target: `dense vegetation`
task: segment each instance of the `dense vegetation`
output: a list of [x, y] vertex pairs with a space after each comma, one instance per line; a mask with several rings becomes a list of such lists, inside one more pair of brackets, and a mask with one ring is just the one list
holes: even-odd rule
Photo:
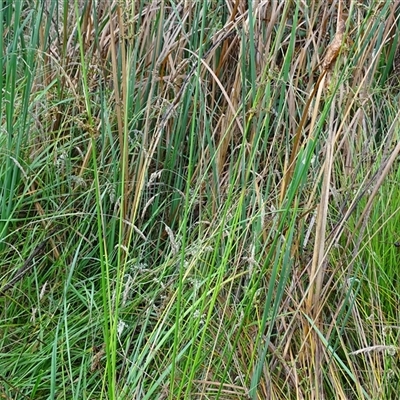
[[204, 0], [183, 1], [3, 0], [0, 10], [1, 73], [0, 82], [0, 399], [396, 399], [400, 389], [399, 350], [400, 171], [397, 156], [400, 150], [399, 103], [399, 9], [397, 1], [288, 1]]

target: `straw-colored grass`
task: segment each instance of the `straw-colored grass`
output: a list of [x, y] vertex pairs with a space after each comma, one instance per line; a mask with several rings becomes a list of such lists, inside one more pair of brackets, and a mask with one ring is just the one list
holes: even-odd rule
[[399, 3], [395, 1], [244, 1], [240, 0], [190, 1], [4, 1], [0, 11], [1, 87], [0, 182], [0, 399], [391, 399], [398, 393], [400, 336], [399, 311], [399, 150]]

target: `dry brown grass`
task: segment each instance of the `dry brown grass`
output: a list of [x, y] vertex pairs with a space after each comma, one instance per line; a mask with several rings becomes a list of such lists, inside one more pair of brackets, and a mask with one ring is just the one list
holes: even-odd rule
[[[180, 255], [179, 236], [190, 231], [182, 247], [200, 243], [201, 248], [221, 243], [214, 257], [199, 253], [181, 279], [203, 273], [202, 267], [221, 258], [228, 264], [226, 275], [215, 283], [217, 296], [209, 285], [203, 294], [215, 303], [205, 302], [204, 312], [219, 318], [207, 320], [207, 337], [202, 343], [208, 352], [193, 380], [193, 398], [210, 398], [219, 390], [220, 398], [245, 398], [258, 361], [262, 367], [255, 398], [325, 399], [335, 394], [337, 398], [378, 398], [381, 390], [381, 355], [367, 351], [362, 362], [354, 358], [361, 353], [346, 352], [347, 342], [366, 349], [381, 339], [368, 325], [350, 284], [372, 207], [400, 152], [397, 111], [390, 127], [382, 127], [381, 109], [392, 101], [393, 78], [382, 60], [397, 53], [398, 2], [371, 1], [369, 7], [362, 2], [318, 1], [252, 1], [236, 0], [220, 1], [80, 1], [77, 8], [59, 5], [59, 20], [44, 20], [39, 33], [41, 39], [35, 90], [47, 88], [43, 102], [36, 102], [37, 134], [30, 148], [34, 156], [52, 144], [71, 142], [74, 146], [72, 171], [90, 187], [95, 180], [93, 157], [99, 162], [98, 173], [102, 184], [118, 174], [120, 197], [107, 212], [123, 221], [118, 234], [125, 238], [108, 251], [122, 247], [119, 263], [128, 263], [135, 243], [151, 249], [151, 260], [170, 268], [173, 263], [165, 254]], [[181, 299], [180, 285], [165, 289], [154, 331]], [[188, 393], [182, 381], [191, 373], [178, 365], [165, 396]], [[271, 300], [271, 316], [263, 308], [273, 293], [283, 294], [278, 302]], [[302, 157], [309, 166], [302, 177], [298, 175]], [[340, 319], [358, 334], [349, 333], [336, 324]], [[349, 225], [363, 199], [367, 199], [354, 224]], [[165, 368], [162, 350], [153, 368]], [[46, 214], [40, 199], [36, 203], [37, 214]], [[68, 195], [81, 194], [82, 187], [77, 185]], [[382, 106], [373, 103], [379, 90]], [[268, 349], [268, 357], [261, 359], [263, 345]], [[230, 246], [233, 255], [227, 257], [223, 251]], [[42, 187], [34, 182], [31, 192], [36, 192]], [[372, 157], [379, 150], [381, 165]], [[47, 14], [51, 14], [52, 1], [47, 1]], [[386, 73], [386, 82], [377, 82]], [[331, 337], [338, 346], [331, 348]], [[352, 310], [343, 317], [347, 306]], [[48, 22], [50, 36], [45, 36]], [[130, 140], [138, 142], [131, 149]]]

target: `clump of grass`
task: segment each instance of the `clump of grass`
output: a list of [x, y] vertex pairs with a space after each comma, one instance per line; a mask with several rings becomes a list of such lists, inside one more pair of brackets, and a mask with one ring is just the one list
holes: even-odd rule
[[398, 92], [396, 80], [398, 7], [392, 2], [350, 3], [313, 1], [307, 6], [301, 2], [176, 1], [82, 2], [5, 2], [0, 10], [2, 62], [0, 106], [2, 117], [0, 180], [1, 326], [0, 394], [8, 398], [155, 398], [278, 399], [361, 398], [393, 398], [399, 376], [398, 357], [397, 216]]

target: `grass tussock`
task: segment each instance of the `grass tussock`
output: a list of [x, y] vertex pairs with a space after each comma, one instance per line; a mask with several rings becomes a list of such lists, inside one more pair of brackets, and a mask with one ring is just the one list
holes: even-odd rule
[[0, 398], [11, 399], [394, 399], [400, 382], [399, 351], [399, 197], [399, 16], [398, 2], [284, 1], [55, 1], [6, 1], [0, 10], [0, 89], [1, 132], [0, 137]]

